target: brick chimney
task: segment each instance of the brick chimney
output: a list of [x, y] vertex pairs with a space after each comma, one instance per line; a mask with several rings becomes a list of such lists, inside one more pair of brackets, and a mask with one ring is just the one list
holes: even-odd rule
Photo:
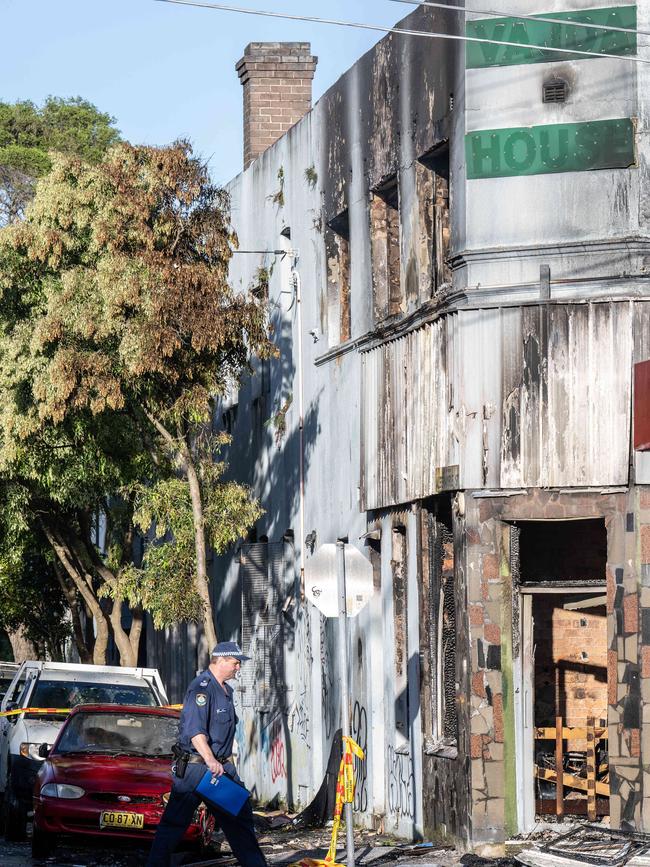
[[312, 82], [318, 58], [311, 55], [311, 47], [309, 42], [264, 42], [248, 44], [243, 57], [235, 66], [244, 89], [244, 168], [248, 167], [252, 161], [271, 145], [311, 109], [312, 91]]

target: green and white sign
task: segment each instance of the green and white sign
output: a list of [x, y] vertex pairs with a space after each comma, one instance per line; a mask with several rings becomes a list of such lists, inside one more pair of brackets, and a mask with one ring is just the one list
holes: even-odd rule
[[467, 179], [523, 176], [547, 173], [570, 172], [612, 168], [627, 168], [635, 163], [634, 126], [631, 119], [614, 119], [579, 123], [482, 130], [467, 134], [465, 138], [467, 171]]
[[[615, 55], [635, 55], [637, 50], [636, 34], [589, 28], [589, 24], [636, 29], [637, 23], [636, 5], [631, 5], [566, 12], [544, 13], [543, 17], [547, 17], [581, 23], [579, 27], [530, 19], [500, 18], [471, 20], [466, 23], [466, 35], [501, 42], [512, 42], [521, 44], [525, 47], [517, 47], [487, 43], [466, 43], [466, 65], [468, 69], [548, 62], [566, 59], [591, 59], [570, 53], [570, 49]], [[544, 47], [560, 48], [567, 51], [566, 55], [555, 51], [545, 51]], [[527, 46], [544, 46], [539, 48]]]

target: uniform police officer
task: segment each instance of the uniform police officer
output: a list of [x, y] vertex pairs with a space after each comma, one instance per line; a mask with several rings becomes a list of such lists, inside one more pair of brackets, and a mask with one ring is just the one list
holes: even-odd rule
[[[220, 642], [214, 649], [209, 667], [191, 683], [184, 698], [179, 727], [179, 748], [170, 797], [155, 836], [147, 863], [148, 867], [165, 867], [170, 864], [173, 851], [184, 835], [201, 800], [194, 790], [207, 770], [216, 775], [226, 774], [239, 782], [231, 757], [237, 719], [233, 702], [233, 690], [227, 682], [235, 676], [242, 662], [250, 658], [242, 653], [236, 642]], [[236, 817], [215, 806], [208, 807], [214, 815], [239, 863], [245, 867], [266, 867], [267, 863], [260, 849], [254, 832], [252, 808], [249, 799]]]

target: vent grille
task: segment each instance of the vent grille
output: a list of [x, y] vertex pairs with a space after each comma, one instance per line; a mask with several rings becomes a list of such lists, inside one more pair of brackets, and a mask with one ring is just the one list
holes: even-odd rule
[[544, 83], [543, 88], [543, 103], [562, 103], [566, 102], [568, 93], [568, 86], [565, 80], [555, 79]]
[[251, 662], [242, 667], [240, 682], [242, 706], [262, 710], [271, 707], [277, 710], [285, 701], [284, 651], [285, 633], [281, 611], [286, 598], [291, 577], [287, 568], [287, 561], [291, 561], [291, 553], [284, 543], [261, 543], [243, 544], [240, 557], [240, 572], [242, 588], [242, 650], [251, 657]]

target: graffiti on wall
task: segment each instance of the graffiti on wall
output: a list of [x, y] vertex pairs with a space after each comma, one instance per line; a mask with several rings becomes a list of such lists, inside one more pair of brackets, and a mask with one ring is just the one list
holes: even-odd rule
[[327, 627], [327, 619], [321, 615], [320, 622], [321, 689], [323, 722], [323, 726], [326, 739], [330, 738], [334, 729], [334, 703], [331, 661], [329, 650]]
[[360, 812], [366, 812], [368, 805], [367, 776], [368, 753], [367, 755], [368, 739], [367, 713], [364, 706], [355, 700], [352, 721], [352, 737], [365, 753], [365, 759], [361, 760], [355, 755], [354, 760], [355, 789], [354, 802], [354, 810]]
[[263, 755], [270, 769], [271, 780], [274, 784], [278, 779], [286, 779], [287, 775], [286, 764], [285, 740], [282, 722], [282, 714], [277, 714], [269, 724], [262, 730], [261, 745]]
[[413, 818], [415, 814], [415, 783], [411, 760], [408, 754], [398, 753], [393, 746], [389, 745], [387, 749], [388, 795], [388, 808], [390, 813]]
[[287, 774], [286, 770], [284, 741], [281, 735], [271, 743], [270, 764], [270, 771], [273, 784], [280, 778], [286, 778]]
[[311, 637], [311, 623], [308, 610], [301, 609], [298, 614], [296, 630], [295, 648], [297, 671], [297, 680], [296, 697], [291, 709], [289, 720], [290, 729], [310, 747], [311, 742], [310, 733], [311, 675], [313, 660]]

